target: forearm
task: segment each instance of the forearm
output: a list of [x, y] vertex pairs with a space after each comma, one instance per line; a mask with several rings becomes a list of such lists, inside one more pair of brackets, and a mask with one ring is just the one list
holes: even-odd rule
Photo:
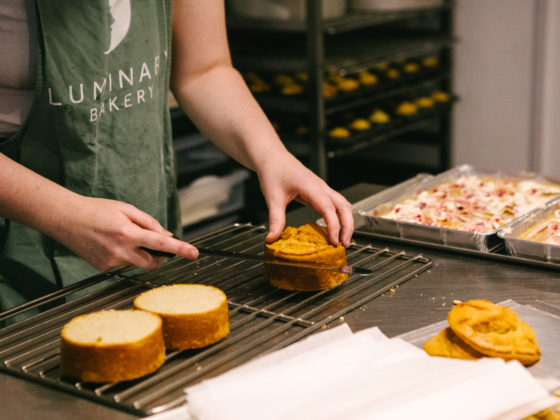
[[245, 166], [256, 171], [268, 163], [267, 159], [291, 158], [266, 116], [251, 94], [240, 74], [231, 66], [225, 64], [213, 67], [195, 79], [175, 86], [174, 94], [182, 107], [201, 131], [210, 139], [233, 158]]
[[62, 218], [65, 211], [72, 211], [73, 203], [77, 195], [57, 184], [41, 176], [0, 153], [0, 192], [0, 216], [26, 225], [50, 235], [55, 234], [63, 222]]

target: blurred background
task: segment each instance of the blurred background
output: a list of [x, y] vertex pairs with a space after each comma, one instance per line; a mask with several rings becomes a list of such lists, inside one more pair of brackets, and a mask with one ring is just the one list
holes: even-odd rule
[[[556, 138], [559, 123], [560, 32], [560, 3], [550, 0], [226, 0], [228, 33], [233, 61], [288, 148], [333, 187], [340, 190], [359, 183], [393, 185], [422, 172], [435, 174], [463, 163], [469, 163], [481, 170], [513, 172], [530, 171], [560, 182], [560, 168], [556, 163], [560, 145]], [[171, 100], [171, 106], [183, 221], [187, 238], [236, 221], [265, 222], [267, 213], [255, 176], [231, 160], [204, 138]]]

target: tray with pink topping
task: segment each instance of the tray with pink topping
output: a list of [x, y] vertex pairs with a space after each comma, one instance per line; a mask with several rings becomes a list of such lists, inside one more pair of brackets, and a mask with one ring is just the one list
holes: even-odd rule
[[497, 234], [505, 241], [505, 246], [509, 254], [515, 256], [560, 264], [560, 197], [550, 202], [543, 208], [538, 208], [514, 221], [503, 228]]
[[387, 236], [485, 252], [489, 252], [504, 240], [497, 233], [507, 225], [560, 196], [560, 186], [533, 174], [507, 174], [500, 172], [487, 172], [476, 170], [472, 165], [461, 165], [435, 176], [424, 175], [416, 177], [414, 181], [398, 185], [372, 197], [358, 212], [369, 231]]

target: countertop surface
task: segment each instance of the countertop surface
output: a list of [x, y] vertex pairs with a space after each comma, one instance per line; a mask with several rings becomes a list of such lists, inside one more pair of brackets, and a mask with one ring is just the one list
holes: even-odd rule
[[[483, 258], [428, 248], [386, 242], [382, 245], [393, 249], [422, 254], [432, 260], [433, 266], [427, 271], [401, 285], [392, 293], [382, 295], [356, 310], [346, 315], [344, 320], [355, 331], [377, 325], [387, 336], [395, 336], [445, 319], [454, 299], [463, 300], [482, 298], [497, 302], [512, 299], [521, 304], [547, 304], [560, 311], [560, 272], [538, 267]], [[0, 373], [0, 419], [101, 419], [125, 420], [137, 417], [69, 394], [5, 374]], [[342, 192], [353, 203], [382, 190], [381, 186], [370, 184], [358, 184]], [[303, 208], [291, 212], [286, 220], [293, 226], [315, 220], [320, 216], [308, 209]], [[378, 240], [360, 236], [360, 226], [357, 226], [357, 235], [375, 245], [381, 244]]]

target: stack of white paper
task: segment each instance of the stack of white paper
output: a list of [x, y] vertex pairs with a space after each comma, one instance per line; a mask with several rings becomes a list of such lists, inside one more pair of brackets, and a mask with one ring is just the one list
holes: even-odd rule
[[247, 420], [346, 419], [427, 419], [482, 420], [486, 419], [517, 420], [558, 402], [520, 363], [487, 358], [476, 361], [469, 361], [431, 357], [418, 348], [399, 339], [389, 339], [376, 328], [353, 334], [346, 324], [334, 329], [322, 332], [284, 349], [258, 359], [224, 374], [186, 389], [188, 409], [193, 416], [200, 420], [220, 420], [243, 419]]

